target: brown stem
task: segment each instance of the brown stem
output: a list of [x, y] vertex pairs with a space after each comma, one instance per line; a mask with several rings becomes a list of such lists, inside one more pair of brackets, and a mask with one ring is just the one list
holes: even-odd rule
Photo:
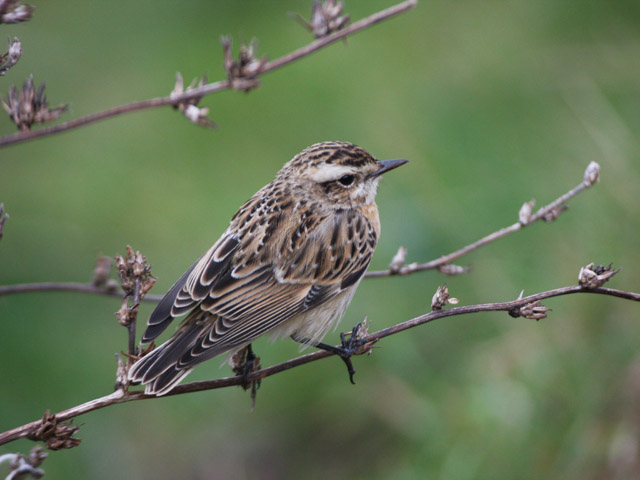
[[[122, 298], [126, 295], [119, 287], [115, 289], [100, 287], [88, 283], [70, 282], [41, 282], [39, 283], [20, 284], [12, 285], [0, 286], [0, 296], [12, 294], [53, 291], [65, 291], [104, 295]], [[162, 295], [146, 295], [141, 301], [146, 301], [157, 302], [161, 300]]]
[[425, 263], [419, 264], [415, 263], [398, 268], [379, 271], [367, 271], [364, 278], [374, 278], [391, 276], [396, 275], [406, 275], [422, 271], [440, 268], [469, 253], [485, 245], [524, 228], [525, 227], [542, 219], [546, 219], [549, 214], [560, 208], [570, 199], [593, 185], [594, 181], [584, 181], [546, 206], [542, 207], [525, 222], [518, 222], [490, 234], [471, 244], [451, 253]]
[[[569, 286], [539, 293], [507, 302], [491, 303], [456, 307], [445, 310], [434, 311], [364, 336], [362, 340], [366, 342], [374, 342], [383, 338], [438, 319], [453, 316], [480, 312], [501, 311], [511, 312], [530, 303], [548, 298], [577, 293], [587, 293], [607, 295], [640, 302], [640, 293], [630, 292], [607, 288], [587, 289], [581, 286]], [[147, 395], [142, 392], [125, 392], [119, 390], [108, 395], [65, 410], [56, 414], [57, 421], [69, 420], [83, 414], [109, 406], [130, 401], [155, 399], [160, 397]], [[293, 368], [328, 357], [334, 354], [326, 351], [316, 351], [249, 374], [247, 378], [249, 382], [268, 377], [284, 371]], [[189, 383], [175, 387], [167, 396], [224, 388], [236, 385], [242, 385], [243, 378], [239, 376]], [[39, 427], [41, 420], [37, 420], [0, 434], [0, 445], [22, 438], [27, 437], [32, 430]]]
[[[122, 114], [169, 105], [174, 105], [180, 102], [231, 88], [233, 83], [228, 80], [221, 80], [188, 91], [179, 95], [169, 96], [140, 101], [118, 106], [56, 125], [36, 130], [18, 132], [0, 138], [0, 148], [66, 131]], [[384, 20], [417, 6], [417, 0], [407, 0], [401, 3], [382, 11], [375, 13], [323, 38], [313, 41], [308, 45], [264, 65], [259, 74], [264, 74], [293, 62], [345, 37], [358, 32]]]

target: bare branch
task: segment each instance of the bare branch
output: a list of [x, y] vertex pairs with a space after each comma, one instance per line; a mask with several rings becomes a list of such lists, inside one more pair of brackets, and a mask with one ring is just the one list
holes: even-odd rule
[[[111, 296], [124, 298], [125, 294], [119, 287], [108, 286], [102, 287], [87, 283], [73, 282], [39, 282], [41, 283], [18, 284], [14, 285], [0, 286], [0, 296], [13, 294], [54, 291], [61, 291], [76, 292]], [[144, 297], [143, 301], [157, 302], [161, 300], [162, 295], [148, 295]]]
[[[115, 107], [56, 125], [33, 131], [23, 131], [0, 138], [0, 147], [6, 146], [66, 131], [122, 114], [169, 105], [173, 105], [216, 92], [228, 89], [233, 87], [233, 80], [228, 79], [204, 85], [178, 95], [173, 95], [135, 102]], [[417, 0], [407, 0], [403, 2], [358, 21], [341, 30], [332, 33], [280, 58], [263, 65], [259, 73], [261, 75], [293, 62], [339, 40], [410, 9], [417, 5]]]
[[[513, 301], [462, 306], [443, 310], [436, 310], [364, 336], [360, 340], [364, 343], [374, 343], [386, 337], [442, 318], [481, 312], [502, 311], [507, 312], [512, 316], [522, 316], [530, 311], [533, 319], [549, 310], [541, 311], [539, 301], [549, 298], [580, 293], [588, 293], [606, 295], [640, 302], [640, 293], [599, 287], [590, 289], [579, 285], [555, 289], [519, 298]], [[187, 383], [176, 387], [165, 396], [170, 396], [242, 385], [243, 381], [255, 382], [284, 371], [331, 356], [333, 353], [321, 350], [294, 358], [285, 362], [250, 373], [244, 380], [241, 375], [205, 381]], [[83, 414], [116, 404], [139, 400], [146, 400], [162, 398], [140, 392], [128, 392], [118, 390], [110, 394], [60, 412], [55, 415], [56, 422], [67, 421]], [[0, 445], [22, 438], [26, 438], [43, 426], [42, 420], [37, 420], [0, 434]]]
[[[445, 269], [445, 273], [451, 273], [451, 269], [446, 268], [451, 262], [485, 245], [517, 231], [537, 221], [542, 220], [549, 222], [554, 220], [567, 208], [565, 204], [570, 199], [595, 184], [599, 179], [599, 165], [595, 162], [591, 162], [585, 171], [583, 181], [577, 186], [547, 205], [539, 209], [535, 214], [531, 213], [534, 202], [526, 202], [520, 210], [519, 215], [519, 221], [486, 236], [475, 242], [449, 254], [423, 264], [414, 263], [401, 267], [396, 262], [389, 270], [375, 271], [370, 271], [365, 274], [365, 278], [384, 277], [395, 275], [407, 275], [412, 273], [434, 269]], [[465, 273], [465, 269], [460, 270], [453, 270], [453, 273]]]

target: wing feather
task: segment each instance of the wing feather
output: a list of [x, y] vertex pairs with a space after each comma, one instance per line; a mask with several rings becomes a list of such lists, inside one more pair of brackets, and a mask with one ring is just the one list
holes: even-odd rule
[[[191, 311], [174, 337], [143, 359], [134, 366], [132, 378], [143, 381], [151, 392], [166, 392], [198, 363], [247, 344], [296, 315], [327, 302], [357, 282], [368, 267], [379, 231], [359, 212], [349, 210], [330, 216], [315, 216], [311, 223], [308, 212], [302, 215], [300, 226], [293, 237], [277, 230], [287, 227], [286, 222], [264, 223], [256, 227], [254, 222], [242, 230], [247, 223], [242, 217], [236, 217], [223, 237], [177, 281], [152, 313], [143, 341], [150, 341], [158, 336], [176, 316]], [[283, 238], [284, 243], [278, 244], [273, 238]], [[263, 237], [271, 238], [270, 242], [262, 242]], [[292, 243], [294, 237], [298, 239], [297, 247]], [[256, 209], [247, 209], [248, 215]]]
[[142, 343], [149, 343], [160, 335], [176, 317], [180, 316], [198, 304], [210, 292], [210, 285], [215, 277], [221, 275], [228, 267], [233, 257], [232, 252], [237, 248], [239, 241], [237, 237], [232, 235], [225, 235], [202, 257], [191, 266], [172, 287], [155, 308], [147, 322], [148, 326], [141, 340]]

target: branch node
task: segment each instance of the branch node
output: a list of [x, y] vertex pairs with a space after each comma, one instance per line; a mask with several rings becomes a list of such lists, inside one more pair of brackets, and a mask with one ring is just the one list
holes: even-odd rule
[[233, 59], [232, 48], [232, 43], [230, 37], [222, 37], [221, 42], [224, 54], [224, 66], [227, 76], [232, 88], [236, 90], [248, 92], [252, 89], [259, 87], [260, 83], [257, 77], [262, 71], [268, 60], [267, 56], [257, 59], [254, 54], [257, 42], [255, 38], [247, 45], [243, 43], [240, 48], [239, 57], [237, 61]]
[[392, 259], [390, 264], [389, 269], [392, 274], [399, 274], [405, 262], [407, 253], [407, 248], [403, 246], [400, 246], [397, 252]]
[[566, 205], [561, 205], [559, 206], [551, 209], [543, 215], [542, 220], [548, 223], [551, 222], [555, 220], [564, 212], [570, 208]]
[[72, 426], [73, 420], [66, 422], [58, 422], [55, 415], [51, 415], [47, 409], [39, 425], [31, 430], [27, 436], [31, 440], [44, 442], [46, 447], [51, 450], [56, 450], [72, 448], [79, 445], [82, 440], [72, 436], [79, 430], [79, 426]]
[[449, 291], [445, 283], [444, 285], [439, 286], [436, 291], [432, 298], [431, 305], [431, 311], [438, 311], [442, 310], [445, 305], [450, 304], [454, 305], [459, 303], [459, 299], [450, 296]]
[[128, 392], [129, 381], [128, 374], [129, 366], [131, 362], [124, 362], [120, 354], [116, 353], [117, 368], [116, 373], [116, 381], [114, 386], [114, 390], [120, 390], [124, 393]]
[[519, 223], [523, 226], [528, 225], [531, 220], [532, 215], [533, 211], [533, 207], [534, 207], [537, 200], [533, 199], [529, 201], [524, 203], [518, 213]]
[[607, 281], [621, 270], [621, 268], [613, 270], [612, 268], [612, 264], [606, 267], [602, 265], [594, 266], [593, 262], [581, 268], [578, 277], [579, 283], [583, 288], [591, 290], [593, 289], [602, 287]]
[[212, 120], [208, 118], [209, 111], [209, 107], [198, 107], [199, 102], [203, 99], [204, 94], [185, 99], [180, 99], [184, 94], [190, 92], [196, 88], [202, 88], [207, 82], [207, 76], [203, 76], [199, 82], [195, 78], [185, 90], [184, 85], [183, 78], [179, 71], [176, 74], [176, 81], [174, 88], [170, 94], [170, 98], [175, 101], [172, 106], [179, 111], [191, 122], [199, 125], [215, 129], [216, 125]]
[[58, 118], [63, 112], [67, 110], [68, 106], [62, 104], [50, 110], [44, 93], [45, 87], [44, 81], [36, 91], [32, 74], [29, 78], [23, 85], [22, 90], [19, 94], [16, 87], [12, 86], [9, 91], [7, 104], [0, 96], [0, 102], [5, 111], [9, 114], [10, 118], [16, 125], [20, 131], [29, 131], [32, 125], [38, 123], [44, 123]]
[[543, 319], [547, 317], [547, 312], [552, 310], [551, 309], [541, 304], [542, 303], [538, 300], [519, 307], [515, 307], [509, 310], [508, 311], [509, 315], [514, 318], [522, 317], [530, 319], [538, 320]]
[[321, 3], [319, 0], [314, 0], [312, 9], [311, 18], [308, 23], [301, 15], [296, 13], [292, 14], [293, 18], [314, 35], [318, 39], [326, 36], [345, 27], [348, 23], [350, 19], [350, 15], [345, 15], [341, 16], [344, 5], [343, 2], [339, 2], [335, 0], [327, 0]]

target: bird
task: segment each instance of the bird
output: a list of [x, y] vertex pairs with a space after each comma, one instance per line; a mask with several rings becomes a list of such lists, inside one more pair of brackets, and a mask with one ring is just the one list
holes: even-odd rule
[[159, 396], [167, 394], [200, 363], [223, 354], [231, 356], [265, 334], [275, 338], [290, 338], [304, 345], [317, 347], [339, 354], [347, 365], [352, 383], [354, 371], [349, 358], [353, 352], [343, 343], [343, 349], [324, 344], [320, 340], [341, 320], [372, 258], [380, 233], [379, 215], [375, 199], [381, 174], [407, 163], [406, 159], [378, 160], [362, 148], [349, 142], [331, 141], [315, 144], [305, 149], [282, 167], [273, 181], [262, 188], [245, 203], [232, 218], [228, 227], [214, 245], [181, 276], [159, 302], [149, 318], [140, 344], [152, 343], [176, 318], [187, 315], [169, 339], [134, 362], [128, 373], [130, 382], [144, 384], [146, 394]]

